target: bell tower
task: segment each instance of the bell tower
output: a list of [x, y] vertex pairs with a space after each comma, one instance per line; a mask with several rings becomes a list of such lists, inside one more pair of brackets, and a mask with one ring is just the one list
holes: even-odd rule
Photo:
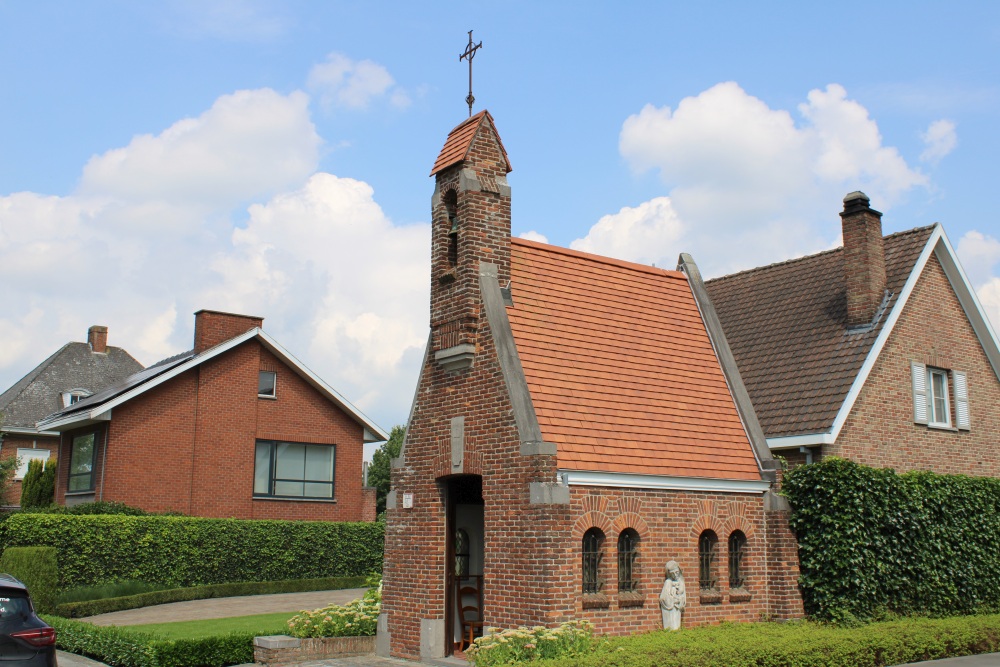
[[482, 316], [479, 280], [480, 263], [487, 262], [496, 266], [501, 286], [508, 284], [510, 273], [511, 193], [506, 176], [512, 169], [491, 115], [484, 110], [461, 123], [451, 131], [431, 171], [436, 183], [432, 201], [431, 342], [434, 359], [446, 372], [460, 372], [471, 367], [475, 359]]

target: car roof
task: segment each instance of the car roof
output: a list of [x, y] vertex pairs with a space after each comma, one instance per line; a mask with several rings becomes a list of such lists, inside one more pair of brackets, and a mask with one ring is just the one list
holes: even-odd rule
[[27, 587], [20, 581], [11, 575], [4, 573], [0, 573], [0, 589], [6, 588], [7, 589], [14, 589], [27, 592]]

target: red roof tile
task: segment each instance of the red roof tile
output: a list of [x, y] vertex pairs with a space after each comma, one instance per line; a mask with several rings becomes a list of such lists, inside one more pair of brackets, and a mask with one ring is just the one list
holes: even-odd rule
[[[488, 120], [490, 125], [495, 127], [494, 120], [486, 109], [472, 116], [455, 127], [450, 133], [430, 172], [431, 176], [446, 168], [464, 160], [466, 157], [478, 130], [484, 120]], [[497, 133], [497, 140], [503, 153], [507, 172], [511, 171], [509, 159]]]
[[684, 274], [606, 258], [515, 238], [512, 242], [512, 289], [514, 306], [507, 309], [520, 357], [544, 439], [558, 446], [558, 464], [561, 469], [710, 478], [760, 480], [760, 475], [752, 449]]

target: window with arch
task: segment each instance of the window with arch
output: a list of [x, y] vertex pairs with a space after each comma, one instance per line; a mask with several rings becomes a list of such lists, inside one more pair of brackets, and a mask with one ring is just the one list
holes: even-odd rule
[[718, 547], [718, 538], [715, 532], [710, 530], [706, 530], [701, 533], [698, 541], [699, 563], [699, 587], [703, 590], [713, 590], [717, 588], [717, 583], [716, 566]]
[[468, 534], [464, 529], [458, 528], [455, 533], [455, 574], [459, 577], [464, 577], [469, 575], [470, 559], [470, 542]]
[[728, 540], [728, 553], [729, 585], [731, 589], [742, 588], [745, 583], [745, 563], [747, 543], [747, 539], [745, 535], [742, 531], [737, 530], [731, 533]]
[[458, 229], [457, 206], [457, 193], [453, 190], [449, 190], [444, 197], [444, 201], [447, 213], [449, 230], [448, 235], [448, 267], [456, 267], [458, 260]]
[[595, 594], [601, 592], [602, 584], [600, 577], [600, 566], [602, 558], [602, 553], [605, 537], [603, 532], [597, 528], [591, 528], [584, 534], [582, 542], [582, 560], [583, 594]]
[[617, 552], [618, 558], [618, 592], [635, 592], [638, 587], [638, 574], [637, 565], [639, 534], [633, 529], [629, 528], [622, 531], [619, 536]]

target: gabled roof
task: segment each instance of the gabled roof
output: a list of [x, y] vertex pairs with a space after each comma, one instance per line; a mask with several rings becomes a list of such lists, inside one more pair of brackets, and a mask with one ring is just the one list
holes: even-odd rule
[[114, 408], [203, 363], [254, 338], [297, 373], [308, 383], [346, 413], [364, 429], [364, 442], [376, 442], [388, 439], [388, 434], [325, 382], [316, 375], [260, 328], [255, 328], [197, 354], [192, 351], [186, 352], [164, 360], [99, 393], [51, 415], [38, 423], [39, 428], [66, 430], [85, 424], [109, 419]]
[[142, 368], [141, 364], [121, 348], [108, 346], [105, 353], [94, 353], [88, 343], [72, 342], [66, 344], [0, 395], [0, 412], [3, 416], [2, 429], [34, 432], [37, 421], [62, 407], [61, 393], [77, 390], [93, 393], [119, 381]]
[[616, 260], [514, 238], [512, 242], [511, 270], [513, 306], [506, 309], [543, 439], [556, 445], [559, 469], [638, 475], [761, 481], [761, 472], [685, 274]]
[[430, 172], [431, 176], [448, 167], [465, 160], [472, 146], [475, 137], [479, 129], [486, 120], [493, 129], [505, 161], [505, 167], [508, 174], [512, 169], [506, 151], [498, 135], [495, 131], [495, 125], [492, 116], [485, 110], [472, 116], [455, 127], [450, 133]]
[[759, 419], [772, 447], [830, 443], [835, 439], [931, 254], [937, 255], [996, 372], [1000, 373], [1000, 353], [995, 336], [940, 224], [892, 234], [884, 238], [887, 284], [891, 296], [876, 325], [866, 332], [848, 333], [842, 248], [711, 280], [706, 283]]

